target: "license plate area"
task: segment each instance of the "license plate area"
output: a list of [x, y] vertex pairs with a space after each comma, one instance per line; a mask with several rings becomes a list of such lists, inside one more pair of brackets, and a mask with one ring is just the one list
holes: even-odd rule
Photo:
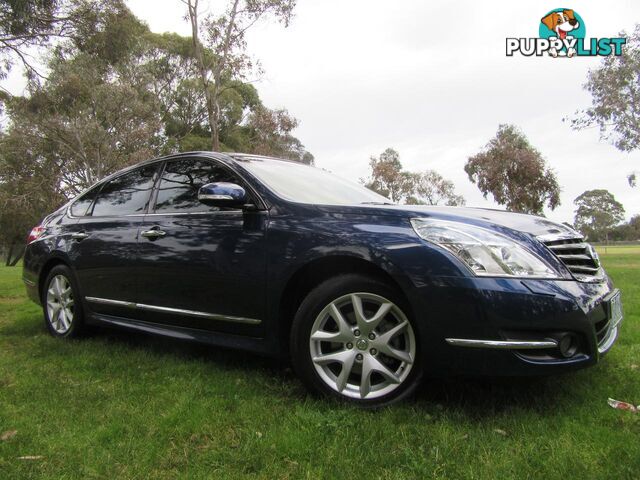
[[614, 328], [619, 325], [623, 318], [623, 308], [621, 298], [621, 294], [619, 290], [616, 290], [614, 293], [606, 302], [607, 317], [609, 318], [610, 328]]

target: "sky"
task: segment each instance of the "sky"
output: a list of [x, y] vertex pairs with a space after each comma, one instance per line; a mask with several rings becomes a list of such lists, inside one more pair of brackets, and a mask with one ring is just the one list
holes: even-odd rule
[[[637, 0], [575, 1], [565, 4], [547, 0], [509, 1], [458, 1], [298, 0], [293, 20], [288, 28], [269, 20], [257, 25], [248, 35], [248, 52], [262, 64], [264, 73], [254, 81], [264, 103], [271, 108], [287, 108], [301, 123], [294, 133], [316, 158], [316, 165], [355, 181], [369, 175], [369, 157], [391, 147], [399, 151], [404, 168], [414, 171], [433, 169], [454, 182], [457, 192], [465, 197], [468, 205], [499, 208], [490, 198], [485, 199], [463, 170], [468, 157], [480, 151], [495, 134], [500, 123], [518, 124], [555, 172], [562, 188], [560, 208], [544, 213], [555, 221], [572, 221], [575, 208], [572, 201], [585, 190], [600, 188], [608, 189], [624, 206], [628, 217], [640, 212], [640, 187], [630, 188], [626, 178], [633, 170], [640, 171], [640, 151], [628, 154], [599, 139], [598, 129], [575, 132], [564, 119], [590, 105], [590, 95], [582, 88], [588, 71], [598, 66], [600, 59], [505, 56], [506, 37], [537, 37], [541, 17], [554, 7], [574, 8], [584, 20], [587, 37], [615, 37], [623, 29], [631, 31], [635, 23], [640, 23], [640, 4]], [[127, 0], [132, 11], [156, 32], [172, 31], [187, 35], [191, 32], [184, 18], [185, 6], [180, 0]], [[201, 1], [211, 13], [218, 13], [225, 4], [223, 0]], [[8, 80], [13, 91], [20, 86], [20, 82], [14, 75]]]

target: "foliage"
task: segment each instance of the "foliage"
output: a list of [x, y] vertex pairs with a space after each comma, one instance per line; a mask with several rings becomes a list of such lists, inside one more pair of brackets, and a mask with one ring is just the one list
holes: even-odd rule
[[611, 193], [604, 189], [588, 190], [583, 193], [574, 200], [576, 207], [574, 223], [577, 229], [591, 240], [596, 241], [604, 239], [608, 240], [609, 233], [612, 228], [624, 220], [624, 208], [614, 197]]
[[560, 188], [555, 174], [546, 164], [540, 152], [531, 145], [523, 133], [514, 125], [500, 125], [495, 137], [489, 141], [483, 151], [469, 158], [464, 168], [471, 182], [475, 183], [485, 197], [490, 193], [498, 204], [503, 205], [510, 211], [542, 215], [545, 205], [553, 211], [560, 203]]
[[636, 214], [631, 218], [629, 222], [619, 225], [611, 229], [609, 236], [609, 240], [620, 241], [640, 241], [640, 214]]
[[421, 173], [411, 172], [403, 170], [398, 151], [388, 147], [379, 157], [372, 156], [370, 160], [371, 174], [369, 178], [363, 182], [370, 189], [388, 198], [397, 203], [437, 205], [441, 203], [447, 205], [464, 205], [464, 197], [455, 194], [453, 183], [431, 169]]
[[422, 173], [412, 173], [410, 177], [410, 185], [412, 185], [412, 191], [410, 195], [407, 199], [407, 204], [418, 204], [437, 205], [442, 204], [452, 206], [460, 206], [465, 204], [465, 200], [462, 196], [455, 193], [455, 188], [453, 182], [444, 178], [437, 172], [433, 170], [428, 170]]
[[[39, 53], [52, 46], [55, 41], [65, 40], [80, 43], [89, 35], [102, 29], [105, 18], [113, 11], [122, 11], [123, 0], [112, 0], [108, 2], [97, 0], [0, 0], [0, 79], [5, 78], [17, 60], [22, 65], [30, 79], [46, 78], [37, 69], [33, 60], [33, 52]], [[118, 32], [110, 32], [104, 38], [114, 43], [118, 43]]]
[[193, 56], [195, 60], [207, 110], [207, 116], [210, 129], [212, 148], [217, 151], [221, 148], [219, 135], [220, 119], [222, 112], [221, 98], [224, 91], [224, 84], [230, 81], [245, 81], [250, 73], [256, 71], [254, 63], [247, 53], [246, 32], [262, 18], [269, 17], [282, 23], [287, 26], [291, 18], [296, 0], [228, 0], [225, 13], [217, 15], [210, 13], [201, 18], [199, 10], [199, 0], [180, 0], [186, 5], [192, 33]]
[[623, 49], [623, 54], [619, 56], [612, 55], [604, 57], [601, 64], [597, 69], [589, 71], [584, 88], [592, 95], [592, 104], [590, 108], [579, 112], [572, 122], [573, 129], [581, 129], [597, 126], [603, 139], [609, 140], [617, 149], [628, 152], [640, 148], [640, 25], [636, 25], [635, 30], [629, 35], [625, 32], [620, 33], [620, 37], [627, 37], [627, 42]]
[[[206, 105], [206, 95], [199, 78], [192, 40], [172, 33], [154, 34], [130, 12], [122, 0], [104, 3], [80, 2], [76, 5], [94, 6], [83, 11], [82, 21], [73, 25], [75, 35], [56, 45], [49, 55], [48, 78], [30, 76], [27, 95], [23, 97], [4, 95], [0, 99], [6, 107], [9, 120], [4, 136], [0, 138], [0, 201], [4, 207], [0, 212], [0, 224], [13, 227], [0, 229], [0, 244], [22, 243], [29, 228], [46, 213], [103, 177], [126, 166], [163, 153], [212, 149], [211, 132]], [[285, 109], [273, 110], [263, 105], [254, 85], [226, 78], [220, 80], [217, 101], [220, 109], [217, 126], [221, 149], [280, 156], [308, 163], [313, 163], [313, 157], [291, 132], [299, 123]], [[215, 59], [214, 51], [204, 50], [205, 59]], [[38, 197], [45, 201], [32, 201], [26, 209], [24, 201]], [[15, 168], [22, 161], [28, 168]]]
[[48, 44], [50, 37], [64, 35], [70, 25], [69, 21], [64, 20], [59, 16], [63, 1], [55, 0], [41, 0], [37, 1], [21, 0], [0, 0], [0, 78], [5, 78], [15, 61], [19, 59], [29, 71], [34, 72], [26, 49], [33, 47], [41, 47]]
[[[621, 32], [619, 36], [627, 38], [627, 42], [623, 49], [623, 54], [619, 56], [612, 55], [604, 57], [601, 64], [597, 69], [589, 71], [584, 87], [591, 95], [593, 101], [590, 108], [577, 112], [571, 123], [572, 127], [578, 130], [594, 127], [599, 128], [601, 138], [610, 142], [620, 151], [628, 152], [640, 149], [640, 24], [638, 24], [632, 33]], [[638, 172], [633, 172], [628, 175], [629, 183], [632, 187], [636, 186]]]
[[[37, 224], [41, 217], [43, 212], [49, 211], [52, 207], [61, 203], [64, 199], [64, 195], [60, 188], [52, 188], [52, 185], [60, 185], [59, 173], [51, 161], [45, 158], [39, 157], [31, 159], [26, 159], [20, 154], [24, 151], [20, 139], [13, 135], [2, 135], [0, 139], [0, 245], [5, 245], [10, 248], [7, 262], [11, 261], [12, 245], [23, 245], [30, 229]], [[21, 255], [22, 250], [18, 249], [17, 258]]]

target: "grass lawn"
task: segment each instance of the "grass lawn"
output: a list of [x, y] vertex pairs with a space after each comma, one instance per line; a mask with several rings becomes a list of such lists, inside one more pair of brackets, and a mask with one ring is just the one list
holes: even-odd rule
[[621, 255], [640, 255], [640, 245], [636, 244], [632, 244], [628, 245], [599, 245], [595, 247], [599, 255], [614, 255], [616, 256]]
[[309, 397], [290, 370], [255, 356], [127, 333], [104, 331], [79, 341], [56, 341], [45, 332], [41, 311], [24, 297], [20, 268], [0, 268], [0, 433], [16, 430], [16, 435], [0, 442], [0, 478], [309, 478], [451, 478], [640, 479], [640, 415], [611, 409], [607, 404], [607, 396], [640, 404], [640, 255], [606, 254], [602, 259], [623, 294], [626, 317], [618, 344], [599, 365], [581, 372], [541, 379], [427, 381], [415, 400], [377, 412], [364, 411]]

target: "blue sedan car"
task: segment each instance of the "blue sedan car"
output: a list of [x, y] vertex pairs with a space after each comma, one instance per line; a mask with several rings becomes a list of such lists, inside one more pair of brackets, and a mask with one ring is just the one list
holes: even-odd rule
[[105, 178], [48, 217], [31, 231], [25, 256], [23, 278], [30, 298], [42, 305], [47, 328], [56, 338], [78, 336], [87, 325], [114, 326], [290, 359], [301, 380], [313, 391], [375, 408], [409, 396], [423, 376], [460, 374], [513, 376], [558, 373], [595, 364], [614, 345], [622, 317], [621, 296], [605, 273], [594, 250], [574, 229], [535, 216], [475, 208], [395, 205], [376, 193], [323, 170], [288, 161], [251, 155], [193, 152], [147, 161]]

